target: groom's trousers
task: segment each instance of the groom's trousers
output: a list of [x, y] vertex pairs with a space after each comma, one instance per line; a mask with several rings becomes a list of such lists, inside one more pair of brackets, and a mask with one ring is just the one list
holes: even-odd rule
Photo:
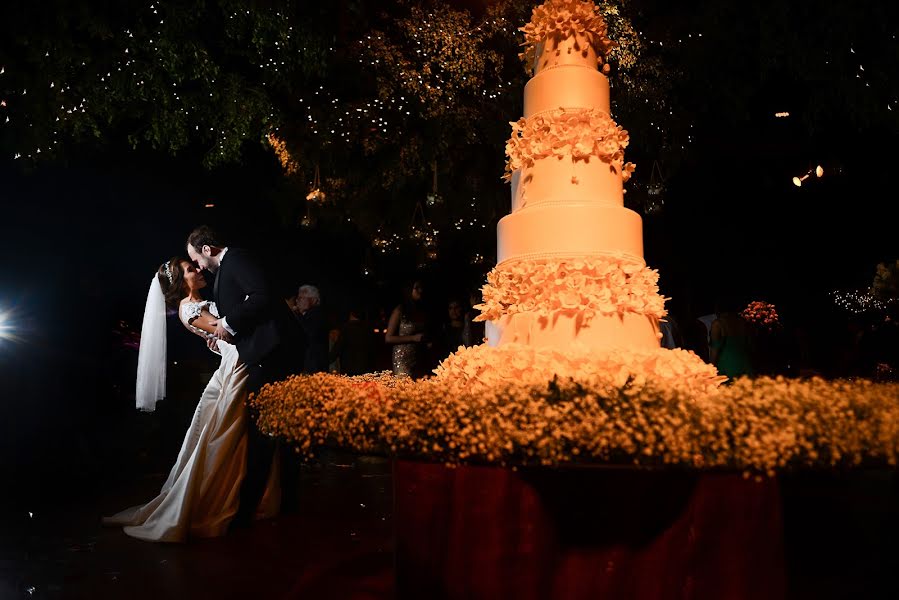
[[[264, 493], [277, 444], [275, 438], [267, 435], [260, 431], [257, 425], [258, 410], [248, 407], [248, 424], [247, 461], [246, 474], [240, 492], [240, 501], [234, 524], [238, 526], [245, 526], [251, 523], [257, 507]], [[276, 350], [260, 363], [247, 365], [248, 375], [247, 387], [250, 394], [255, 394], [266, 384], [286, 378], [291, 371], [287, 353]]]

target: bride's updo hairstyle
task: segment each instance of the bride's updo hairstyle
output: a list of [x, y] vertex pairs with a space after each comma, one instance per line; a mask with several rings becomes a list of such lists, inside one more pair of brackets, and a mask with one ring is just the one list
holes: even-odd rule
[[183, 262], [190, 262], [185, 258], [176, 256], [161, 265], [158, 270], [157, 275], [165, 300], [166, 306], [171, 309], [177, 310], [181, 300], [187, 295], [186, 285], [184, 275]]

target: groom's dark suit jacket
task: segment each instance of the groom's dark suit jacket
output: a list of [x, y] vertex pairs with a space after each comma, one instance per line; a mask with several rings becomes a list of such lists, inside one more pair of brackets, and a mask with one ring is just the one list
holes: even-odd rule
[[248, 365], [258, 364], [276, 352], [289, 352], [298, 350], [282, 347], [289, 344], [303, 344], [302, 340], [297, 338], [296, 328], [292, 323], [293, 317], [286, 303], [272, 291], [263, 271], [248, 252], [239, 248], [229, 248], [222, 260], [216, 275], [214, 287], [214, 298], [220, 315], [224, 317], [229, 327], [237, 333], [234, 339], [241, 360]]

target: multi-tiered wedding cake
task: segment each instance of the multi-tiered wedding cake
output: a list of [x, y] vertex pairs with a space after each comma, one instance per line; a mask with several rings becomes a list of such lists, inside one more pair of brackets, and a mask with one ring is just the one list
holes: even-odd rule
[[459, 350], [438, 368], [437, 375], [489, 382], [499, 379], [550, 378], [555, 375], [587, 376], [612, 369], [626, 379], [648, 375], [683, 376], [711, 385], [717, 382], [715, 370], [690, 352], [661, 350], [658, 321], [665, 316], [664, 299], [658, 292], [658, 273], [646, 267], [643, 257], [641, 216], [624, 207], [624, 186], [635, 166], [623, 161], [629, 135], [611, 119], [607, 56], [616, 44], [608, 38], [606, 24], [597, 6], [590, 0], [549, 0], [534, 9], [531, 21], [521, 30], [526, 35], [522, 57], [533, 76], [524, 88], [524, 117], [512, 125], [512, 136], [506, 145], [508, 179], [512, 188], [512, 212], [498, 222], [497, 266], [489, 273], [479, 319], [488, 321], [486, 346]]

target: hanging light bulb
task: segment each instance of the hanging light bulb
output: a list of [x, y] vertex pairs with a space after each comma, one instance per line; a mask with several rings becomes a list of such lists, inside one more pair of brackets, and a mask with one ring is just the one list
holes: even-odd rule
[[312, 188], [306, 197], [307, 201], [320, 204], [326, 200], [326, 195], [322, 188], [319, 166], [316, 164]]
[[437, 171], [437, 163], [435, 158], [432, 162], [433, 181], [432, 179], [432, 191], [426, 195], [426, 204], [431, 207], [442, 205], [444, 201], [442, 197], [438, 192]]
[[792, 179], [792, 183], [796, 186], [801, 188], [802, 184], [814, 174], [817, 178], [821, 178], [824, 173], [823, 167], [820, 164], [813, 169], [809, 169], [808, 172], [801, 176], [794, 176]]

